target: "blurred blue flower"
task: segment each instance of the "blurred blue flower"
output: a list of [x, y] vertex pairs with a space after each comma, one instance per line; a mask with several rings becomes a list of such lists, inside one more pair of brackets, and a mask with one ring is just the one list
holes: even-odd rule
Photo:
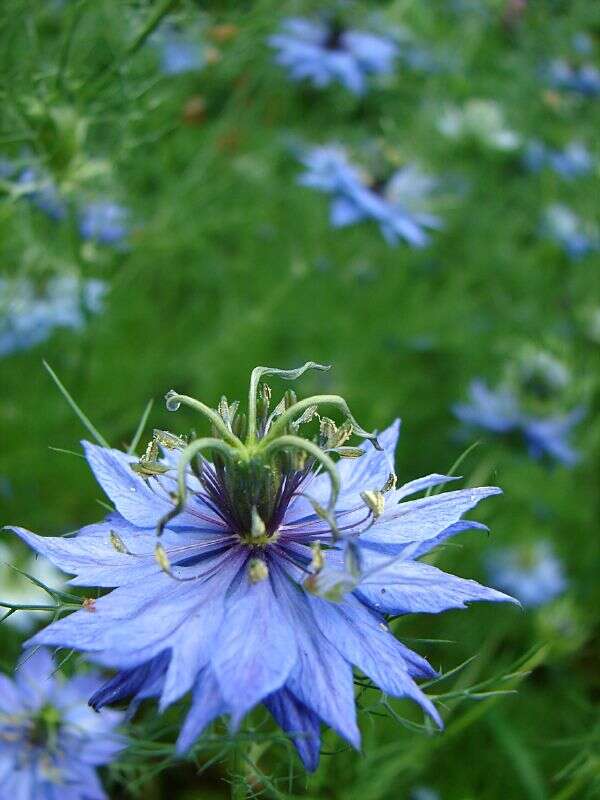
[[552, 86], [556, 88], [575, 92], [585, 96], [594, 97], [600, 95], [600, 71], [593, 64], [585, 64], [580, 66], [576, 66], [563, 59], [556, 59], [550, 65], [548, 71], [548, 77]]
[[545, 604], [564, 592], [567, 587], [567, 582], [562, 564], [546, 541], [538, 541], [490, 553], [486, 561], [488, 574], [491, 582], [519, 599], [523, 606], [534, 607]]
[[537, 172], [547, 167], [566, 179], [570, 179], [581, 176], [590, 172], [593, 166], [593, 159], [587, 148], [581, 142], [571, 142], [562, 150], [551, 149], [538, 140], [532, 140], [526, 146], [523, 158], [525, 166], [533, 172]]
[[430, 787], [420, 786], [412, 789], [410, 795], [409, 800], [441, 800], [439, 793]]
[[432, 193], [436, 186], [436, 181], [422, 172], [417, 166], [409, 164], [394, 172], [390, 178], [379, 185], [369, 182], [368, 176], [351, 163], [343, 149], [334, 145], [311, 148], [301, 154], [300, 159], [307, 171], [299, 177], [299, 183], [332, 196], [331, 213], [331, 224], [335, 227], [344, 227], [369, 219], [376, 222], [388, 244], [393, 246], [403, 239], [412, 247], [424, 247], [430, 239], [425, 230], [441, 228], [441, 220], [427, 211]]
[[562, 247], [569, 257], [575, 260], [582, 258], [591, 252], [600, 249], [600, 234], [595, 226], [581, 219], [567, 206], [560, 204], [552, 204], [545, 211], [542, 223], [542, 230], [544, 234]]
[[12, 279], [0, 278], [0, 356], [5, 356], [14, 352], [31, 348], [47, 339], [55, 328], [62, 327], [77, 330], [84, 326], [87, 314], [98, 314], [102, 309], [104, 296], [107, 288], [104, 282], [93, 279], [82, 281], [74, 276], [54, 276], [39, 290], [32, 281], [24, 277]]
[[581, 406], [568, 413], [543, 416], [536, 416], [525, 410], [517, 394], [508, 387], [501, 387], [495, 390], [490, 389], [483, 380], [474, 380], [469, 388], [469, 402], [456, 404], [453, 408], [455, 415], [468, 427], [484, 429], [499, 435], [517, 434], [523, 437], [532, 458], [550, 457], [568, 466], [573, 466], [579, 459], [579, 455], [570, 444], [568, 439], [572, 429], [583, 417], [585, 412]]
[[111, 201], [96, 201], [88, 204], [84, 207], [80, 215], [79, 224], [80, 235], [85, 239], [95, 241], [101, 244], [110, 245], [117, 245], [125, 239], [128, 233], [128, 210], [124, 207]]
[[28, 167], [20, 172], [15, 182], [22, 194], [26, 198], [36, 207], [52, 219], [58, 221], [64, 219], [67, 214], [67, 204], [61, 197], [58, 189], [52, 180], [35, 167]]
[[168, 26], [162, 28], [153, 35], [152, 40], [160, 53], [162, 71], [168, 75], [176, 75], [201, 69], [207, 64], [199, 31], [194, 35], [189, 32], [182, 32]]
[[[216, 464], [201, 456], [195, 473], [177, 449], [165, 450], [161, 459], [156, 442], [182, 449], [173, 436], [159, 431], [150, 462], [84, 442], [88, 463], [116, 509], [103, 522], [85, 527], [75, 537], [51, 538], [12, 528], [25, 542], [73, 577], [73, 585], [112, 588], [96, 601], [93, 615], [83, 609], [51, 624], [33, 637], [29, 645], [50, 644], [85, 651], [92, 660], [119, 671], [89, 700], [94, 709], [129, 698], [159, 696], [162, 711], [192, 690], [192, 705], [178, 738], [178, 752], [186, 752], [212, 719], [229, 714], [233, 730], [253, 707], [262, 702], [293, 740], [307, 769], [315, 769], [319, 759], [321, 722], [359, 748], [352, 669], [354, 664], [388, 695], [413, 699], [441, 726], [438, 711], [414, 681], [436, 675], [426, 660], [399, 642], [385, 624], [383, 614], [437, 613], [478, 600], [511, 601], [506, 595], [417, 560], [447, 538], [464, 530], [486, 528], [461, 517], [482, 500], [501, 492], [495, 487], [469, 488], [403, 502], [409, 496], [454, 479], [436, 473], [395, 488], [390, 476], [399, 429], [398, 421], [380, 435], [381, 451], [367, 441], [361, 458], [343, 459], [337, 467], [341, 486], [332, 510], [343, 538], [337, 538], [322, 511], [331, 500], [330, 476], [314, 467], [318, 460], [277, 459], [275, 467], [268, 459], [251, 486], [245, 465], [227, 459]], [[257, 432], [259, 446], [272, 431], [271, 447], [287, 446], [274, 429], [280, 417], [268, 415], [268, 404]], [[180, 480], [188, 485], [184, 500], [175, 507], [173, 497], [180, 465]], [[156, 526], [166, 525], [157, 549]]]
[[123, 714], [113, 711], [106, 711], [99, 715], [89, 708], [86, 698], [102, 683], [96, 675], [79, 676], [69, 680], [61, 679], [50, 655], [44, 648], [26, 653], [17, 668], [14, 680], [0, 674], [0, 777], [1, 797], [14, 800], [52, 800], [108, 800], [97, 775], [97, 768], [111, 762], [126, 744], [114, 729], [122, 722]]
[[292, 80], [308, 80], [318, 88], [324, 88], [335, 82], [339, 82], [356, 95], [362, 95], [367, 89], [367, 76], [375, 74], [390, 74], [399, 51], [393, 39], [363, 31], [345, 29], [335, 23], [329, 23], [301, 18], [291, 18], [284, 21], [281, 32], [270, 37], [268, 42], [277, 52], [276, 61], [287, 69]]

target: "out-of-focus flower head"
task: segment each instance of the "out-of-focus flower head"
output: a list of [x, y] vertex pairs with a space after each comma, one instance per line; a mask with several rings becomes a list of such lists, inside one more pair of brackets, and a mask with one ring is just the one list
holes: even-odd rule
[[600, 70], [593, 64], [576, 65], [564, 59], [557, 59], [551, 62], [547, 72], [549, 82], [553, 88], [573, 92], [586, 97], [596, 97], [600, 95]]
[[526, 167], [535, 173], [545, 168], [549, 168], [565, 179], [572, 179], [589, 173], [594, 165], [594, 159], [585, 145], [580, 142], [571, 142], [563, 150], [550, 148], [538, 140], [533, 140], [528, 143], [524, 151], [523, 160]]
[[398, 54], [398, 47], [391, 38], [373, 33], [347, 28], [337, 21], [323, 21], [300, 18], [291, 18], [284, 21], [279, 32], [269, 38], [269, 44], [277, 51], [276, 61], [286, 68], [291, 78], [298, 81], [307, 80], [318, 88], [325, 88], [336, 82], [341, 84], [354, 94], [363, 95], [367, 89], [369, 76], [391, 74]]
[[176, 75], [198, 71], [204, 68], [208, 62], [207, 55], [207, 48], [204, 42], [200, 29], [191, 29], [182, 30], [169, 25], [163, 25], [151, 36], [151, 41], [159, 52], [162, 72], [167, 75]]
[[87, 704], [88, 697], [102, 682], [95, 674], [83, 675], [67, 680], [56, 673], [56, 667], [48, 651], [43, 648], [25, 653], [12, 679], [0, 673], [0, 789], [2, 798], [18, 800], [38, 800], [54, 798], [63, 800], [108, 800], [97, 774], [97, 768], [112, 762], [125, 745], [124, 739], [117, 734], [116, 729], [123, 719], [123, 713], [107, 710], [98, 715]]
[[105, 200], [91, 202], [84, 206], [80, 214], [79, 225], [79, 230], [83, 239], [94, 241], [106, 245], [120, 245], [126, 238], [129, 231], [128, 219], [130, 214], [125, 207], [114, 202]]
[[576, 394], [570, 373], [566, 366], [551, 354], [536, 348], [525, 347], [512, 361], [507, 363], [502, 380], [496, 388], [492, 389], [482, 380], [476, 380], [471, 383], [468, 402], [456, 404], [453, 409], [457, 417], [469, 428], [487, 430], [498, 435], [516, 434], [523, 439], [531, 456], [537, 459], [545, 457], [556, 460], [568, 466], [573, 466], [579, 459], [579, 455], [569, 442], [572, 430], [585, 415], [585, 410], [582, 404], [571, 407]]
[[592, 252], [600, 250], [600, 233], [596, 225], [580, 218], [575, 212], [563, 204], [555, 203], [546, 208], [542, 221], [542, 233], [548, 238], [560, 245], [568, 256], [574, 260], [580, 259]]
[[24, 169], [17, 175], [15, 183], [19, 190], [19, 193], [50, 218], [54, 220], [59, 221], [65, 218], [68, 210], [66, 202], [61, 196], [57, 186], [49, 176], [44, 174], [39, 168], [31, 166]]
[[423, 786], [419, 786], [413, 788], [410, 793], [409, 800], [441, 800], [439, 793], [435, 790], [429, 787]]
[[493, 584], [517, 597], [524, 607], [535, 607], [548, 603], [566, 590], [567, 583], [562, 562], [557, 558], [548, 542], [541, 540], [491, 552], [486, 560], [489, 579]]
[[14, 352], [30, 348], [46, 340], [56, 328], [68, 328], [78, 330], [84, 327], [88, 314], [97, 314], [102, 310], [104, 296], [107, 288], [104, 282], [94, 279], [82, 280], [72, 275], [59, 275], [51, 278], [39, 287], [27, 277], [0, 278], [0, 356], [8, 355]]
[[444, 109], [438, 121], [438, 128], [443, 135], [453, 140], [476, 144], [487, 149], [508, 153], [516, 151], [520, 147], [521, 139], [519, 134], [507, 127], [501, 106], [494, 101], [483, 99], [469, 99], [462, 107], [454, 106], [449, 106]]
[[427, 175], [415, 164], [408, 164], [392, 172], [382, 180], [377, 180], [351, 162], [345, 150], [338, 145], [327, 145], [308, 149], [302, 152], [299, 158], [307, 170], [299, 178], [300, 184], [331, 195], [331, 223], [333, 227], [344, 227], [368, 220], [375, 221], [389, 245], [397, 245], [401, 240], [414, 247], [424, 247], [429, 241], [427, 230], [441, 228], [441, 220], [430, 212], [432, 194], [437, 186], [435, 179]]
[[[395, 423], [377, 437], [361, 428], [341, 396], [320, 394], [299, 401], [291, 390], [271, 409], [271, 388], [261, 381], [269, 375], [293, 381], [309, 369], [327, 369], [310, 362], [295, 370], [258, 367], [251, 374], [246, 415], [223, 396], [216, 409], [172, 390], [166, 397], [171, 412], [188, 405], [210, 422], [211, 434], [189, 442], [170, 432], [157, 431], [140, 459], [119, 451], [83, 443], [89, 465], [116, 508], [103, 522], [84, 527], [75, 537], [51, 538], [13, 527], [12, 531], [73, 578], [72, 585], [112, 588], [95, 602], [93, 614], [84, 608], [45, 627], [28, 644], [73, 647], [117, 673], [89, 699], [94, 709], [123, 700], [159, 696], [161, 711], [192, 691], [192, 704], [177, 741], [179, 752], [187, 751], [210, 721], [228, 714], [233, 730], [253, 707], [263, 703], [280, 726], [291, 735], [307, 769], [314, 770], [319, 760], [321, 723], [328, 725], [357, 748], [360, 744], [352, 670], [355, 665], [388, 695], [413, 699], [441, 726], [440, 714], [415, 681], [436, 674], [426, 660], [397, 640], [386, 624], [384, 614], [437, 613], [478, 600], [515, 602], [507, 595], [444, 572], [418, 559], [455, 533], [486, 527], [462, 517], [482, 500], [500, 493], [496, 487], [467, 488], [406, 501], [411, 496], [455, 480], [435, 473], [397, 487], [393, 464], [400, 423]], [[337, 410], [345, 419], [341, 426], [319, 413], [326, 406]], [[366, 441], [358, 447], [347, 444], [353, 433]], [[314, 436], [303, 434], [312, 425]]]

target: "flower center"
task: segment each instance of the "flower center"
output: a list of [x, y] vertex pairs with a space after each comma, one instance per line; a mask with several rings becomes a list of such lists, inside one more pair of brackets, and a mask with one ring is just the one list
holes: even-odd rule
[[58, 735], [61, 724], [61, 717], [59, 711], [54, 707], [50, 705], [45, 705], [39, 711], [31, 720], [27, 736], [27, 741], [35, 747], [39, 747], [47, 750], [52, 749], [57, 746]]

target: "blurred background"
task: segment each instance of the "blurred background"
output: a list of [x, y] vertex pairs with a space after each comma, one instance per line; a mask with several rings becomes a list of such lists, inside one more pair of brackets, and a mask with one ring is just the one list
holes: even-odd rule
[[[308, 778], [281, 737], [253, 744], [256, 769], [247, 775], [247, 796], [431, 800], [559, 800], [600, 797], [598, 511], [600, 316], [600, 6], [587, 0], [460, 0], [369, 2], [164, 2], [145, 0], [4, 0], [0, 13], [0, 376], [0, 520], [56, 536], [102, 517], [99, 490], [78, 453], [86, 432], [43, 364], [45, 360], [112, 447], [128, 446], [150, 399], [149, 428], [172, 425], [161, 398], [171, 387], [215, 405], [222, 394], [243, 399], [250, 370], [260, 363], [289, 369], [309, 360], [333, 364], [332, 372], [304, 377], [298, 393], [336, 388], [368, 430], [403, 419], [396, 467], [401, 480], [450, 469], [460, 456], [464, 485], [499, 484], [505, 495], [488, 501], [477, 514], [492, 534], [468, 533], [435, 556], [443, 568], [514, 593], [525, 608], [487, 607], [396, 620], [394, 630], [450, 676], [431, 691], [445, 694], [446, 733], [433, 734], [408, 704], [388, 705], [374, 693], [359, 698], [364, 747], [358, 755], [329, 732], [318, 772]], [[228, 766], [220, 754], [226, 728], [217, 724], [187, 763], [170, 759], [178, 712], [157, 722], [151, 707], [142, 712], [137, 744], [105, 776], [109, 797], [186, 800], [229, 797]], [[3, 536], [0, 540], [0, 599], [32, 603], [44, 595], [7, 562], [58, 588], [64, 578]], [[43, 619], [19, 611], [0, 627], [0, 667], [12, 670], [24, 639]]]

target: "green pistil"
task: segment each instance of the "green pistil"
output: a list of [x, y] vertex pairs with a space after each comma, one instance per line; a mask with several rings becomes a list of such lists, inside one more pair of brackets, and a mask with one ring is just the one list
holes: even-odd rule
[[53, 706], [47, 705], [42, 707], [36, 716], [32, 719], [32, 723], [28, 739], [32, 745], [43, 747], [48, 749], [56, 745], [61, 722], [61, 717], [59, 711]]

